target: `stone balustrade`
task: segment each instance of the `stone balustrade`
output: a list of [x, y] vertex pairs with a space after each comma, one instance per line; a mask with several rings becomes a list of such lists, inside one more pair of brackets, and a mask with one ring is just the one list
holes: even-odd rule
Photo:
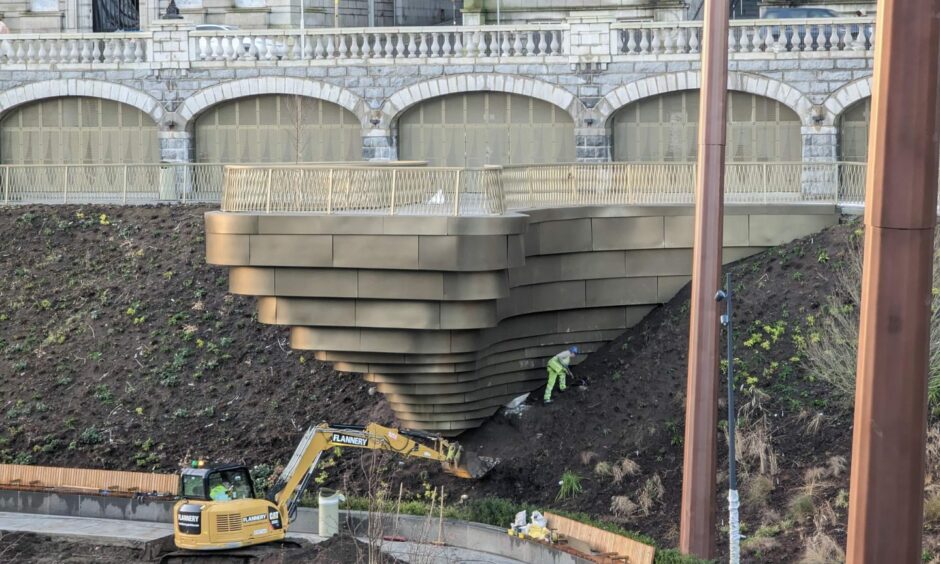
[[148, 45], [152, 40], [152, 33], [137, 33], [77, 34], [13, 34], [0, 36], [0, 64], [5, 65], [76, 65], [93, 66], [101, 64], [116, 65], [131, 63], [142, 63], [148, 61]]
[[334, 30], [309, 30], [302, 34], [293, 30], [283, 30], [260, 32], [194, 32], [189, 35], [193, 62], [246, 60], [267, 61], [275, 60], [298, 61], [389, 59], [436, 59], [458, 57], [480, 58], [491, 57], [522, 58], [560, 56], [565, 54], [566, 30], [561, 26], [516, 26], [510, 29], [488, 27], [422, 28], [366, 28]]
[[[156, 67], [183, 68], [247, 62], [282, 64], [317, 64], [356, 61], [373, 63], [392, 62], [426, 63], [432, 60], [480, 60], [540, 62], [598, 63], [602, 64], [645, 57], [700, 58], [702, 22], [619, 22], [411, 28], [362, 28], [250, 31], [192, 31], [185, 23], [173, 22], [148, 32], [95, 34], [13, 34], [0, 39], [0, 64], [26, 66], [70, 64], [93, 68], [105, 65], [149, 64]], [[842, 18], [821, 20], [744, 20], [733, 22], [729, 35], [729, 49], [733, 57], [763, 57], [789, 53], [871, 52], [874, 47], [874, 21], [869, 18]]]
[[[732, 22], [729, 31], [729, 52], [734, 56], [738, 54], [762, 54], [856, 51], [874, 50], [874, 24], [871, 18], [838, 18], [834, 19], [776, 20], [741, 20]], [[699, 55], [702, 38], [702, 22], [663, 22], [641, 23], [612, 23], [611, 28], [616, 37], [614, 54], [632, 57], [666, 55]]]

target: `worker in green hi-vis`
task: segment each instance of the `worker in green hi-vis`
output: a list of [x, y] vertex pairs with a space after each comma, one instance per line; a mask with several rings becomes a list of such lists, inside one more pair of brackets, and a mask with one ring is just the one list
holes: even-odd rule
[[566, 376], [571, 374], [569, 367], [572, 359], [577, 355], [579, 351], [578, 347], [574, 346], [559, 353], [552, 357], [547, 364], [548, 380], [545, 391], [543, 400], [545, 404], [552, 403], [551, 395], [557, 379], [559, 381], [559, 391], [565, 391], [566, 387]]

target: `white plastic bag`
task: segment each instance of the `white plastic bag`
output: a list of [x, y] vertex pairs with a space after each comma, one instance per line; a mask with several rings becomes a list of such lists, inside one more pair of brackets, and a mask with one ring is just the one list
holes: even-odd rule
[[547, 527], [547, 521], [545, 517], [538, 511], [533, 511], [531, 518], [531, 523], [537, 525], [541, 527]]

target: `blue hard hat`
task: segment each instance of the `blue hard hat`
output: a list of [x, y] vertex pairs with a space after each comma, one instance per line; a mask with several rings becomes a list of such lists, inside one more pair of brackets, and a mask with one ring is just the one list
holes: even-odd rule
[[571, 353], [576, 355], [579, 354], [579, 350], [577, 346], [572, 346], [569, 350]]

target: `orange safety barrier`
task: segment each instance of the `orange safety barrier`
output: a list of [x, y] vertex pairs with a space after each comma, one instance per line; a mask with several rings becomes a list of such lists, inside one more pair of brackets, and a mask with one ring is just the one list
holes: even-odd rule
[[179, 475], [56, 467], [0, 464], [0, 489], [8, 489], [34, 491], [50, 491], [130, 496], [146, 494], [150, 495], [171, 496], [178, 492]]

